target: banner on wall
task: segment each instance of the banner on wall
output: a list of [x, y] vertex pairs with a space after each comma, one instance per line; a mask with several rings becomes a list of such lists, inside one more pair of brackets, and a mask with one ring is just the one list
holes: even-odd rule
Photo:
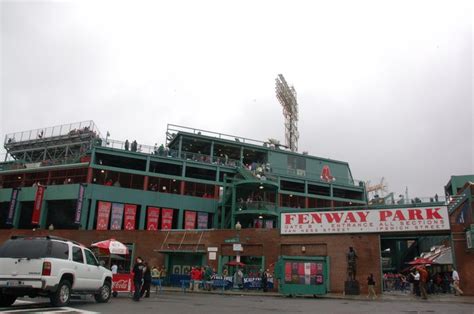
[[98, 204], [97, 217], [97, 221], [96, 230], [108, 230], [108, 227], [110, 215], [111, 205], [113, 205], [109, 202], [99, 201]]
[[125, 204], [124, 209], [124, 229], [127, 230], [135, 230], [136, 218], [137, 205], [129, 204]]
[[273, 227], [273, 220], [269, 219], [267, 220], [265, 220], [265, 228], [270, 229], [274, 228]]
[[191, 229], [195, 229], [196, 219], [196, 212], [192, 211], [185, 211], [185, 224], [184, 229], [187, 230]]
[[161, 221], [162, 228], [160, 229], [165, 230], [171, 230], [172, 226], [173, 216], [173, 209], [169, 209], [163, 208], [162, 211], [162, 223]]
[[116, 203], [112, 203], [111, 221], [111, 225], [110, 229], [113, 230], [121, 230], [122, 228], [122, 224], [124, 213], [124, 204]]
[[198, 224], [198, 229], [207, 229], [208, 227], [208, 213], [202, 212], [198, 212], [198, 221], [197, 226]]
[[79, 188], [78, 197], [76, 204], [75, 219], [74, 223], [76, 224], [80, 224], [81, 222], [82, 209], [83, 201], [85, 190], [85, 185], [83, 184], [79, 184]]
[[281, 215], [281, 234], [305, 234], [354, 233], [370, 233], [427, 231], [446, 230], [450, 230], [448, 210], [446, 206], [440, 206], [438, 207], [423, 207], [411, 208], [364, 210], [356, 210], [334, 211], [283, 213]]
[[44, 198], [45, 186], [38, 186], [37, 189], [35, 197], [34, 205], [33, 210], [31, 223], [34, 225], [39, 225], [41, 212], [43, 199]]
[[8, 215], [5, 223], [11, 225], [13, 224], [13, 221], [17, 204], [18, 196], [20, 189], [18, 188], [13, 188], [9, 205]]
[[147, 230], [153, 231], [158, 229], [158, 222], [160, 209], [155, 207], [148, 207], [147, 212]]
[[263, 220], [261, 219], [254, 219], [254, 228], [263, 228]]

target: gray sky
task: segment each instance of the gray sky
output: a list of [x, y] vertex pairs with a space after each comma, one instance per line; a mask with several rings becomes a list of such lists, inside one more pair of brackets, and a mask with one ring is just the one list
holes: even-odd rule
[[274, 92], [275, 77], [280, 73], [297, 89], [300, 115], [299, 128], [300, 134], [299, 149], [313, 155], [348, 161], [355, 178], [375, 182], [385, 176], [391, 191], [401, 194], [408, 185], [410, 197], [440, 194], [450, 175], [474, 173], [473, 120], [473, 66], [472, 33], [473, 10], [471, 1], [252, 1], [131, 1], [127, 2], [87, 1], [53, 2], [1, 1], [1, 76], [0, 137], [7, 133], [85, 120], [94, 120], [104, 135], [108, 129], [114, 139], [136, 139], [140, 143], [153, 145], [164, 141], [167, 122], [263, 140], [277, 138], [284, 142], [283, 114]]

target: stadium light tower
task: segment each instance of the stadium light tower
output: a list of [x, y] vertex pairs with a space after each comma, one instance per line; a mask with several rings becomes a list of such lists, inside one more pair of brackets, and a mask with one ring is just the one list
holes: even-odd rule
[[283, 113], [285, 120], [285, 143], [288, 148], [293, 152], [297, 152], [298, 148], [298, 143], [299, 135], [297, 123], [298, 121], [298, 106], [296, 97], [297, 95], [294, 87], [288, 85], [285, 79], [280, 73], [276, 79], [276, 96], [283, 108]]

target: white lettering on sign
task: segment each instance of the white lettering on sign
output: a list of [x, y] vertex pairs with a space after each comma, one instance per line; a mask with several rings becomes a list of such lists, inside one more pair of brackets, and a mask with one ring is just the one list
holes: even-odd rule
[[397, 209], [359, 210], [335, 211], [285, 213], [281, 213], [281, 234], [348, 233], [369, 233], [421, 231], [450, 230], [449, 217], [446, 206], [434, 207], [407, 208]]

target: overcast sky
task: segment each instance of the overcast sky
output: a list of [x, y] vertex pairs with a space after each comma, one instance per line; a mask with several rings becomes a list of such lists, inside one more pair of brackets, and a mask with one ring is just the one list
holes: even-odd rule
[[470, 1], [199, 1], [154, 2], [58, 1], [1, 1], [1, 80], [0, 134], [2, 141], [6, 133], [85, 120], [94, 120], [104, 135], [108, 129], [113, 139], [128, 139], [151, 145], [164, 141], [167, 122], [262, 140], [277, 138], [284, 142], [284, 133], [282, 109], [275, 96], [275, 78], [280, 72], [297, 89], [299, 108], [299, 150], [315, 155], [349, 162], [354, 178], [375, 183], [384, 176], [391, 190], [398, 195], [408, 186], [410, 197], [441, 195], [450, 175], [474, 174], [473, 115], [473, 9]]

